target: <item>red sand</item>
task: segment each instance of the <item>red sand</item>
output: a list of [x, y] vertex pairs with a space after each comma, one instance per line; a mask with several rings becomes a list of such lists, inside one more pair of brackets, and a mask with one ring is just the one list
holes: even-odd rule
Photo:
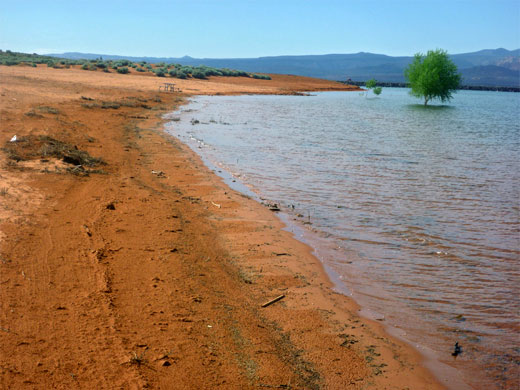
[[[358, 317], [358, 307], [346, 297], [333, 292], [319, 261], [310, 254], [309, 248], [282, 230], [282, 223], [265, 207], [226, 187], [188, 148], [163, 132], [161, 116], [183, 102], [183, 94], [158, 93], [158, 85], [168, 80], [147, 76], [109, 74], [79, 70], [0, 66], [0, 143], [6, 147], [0, 156], [0, 363], [1, 388], [170, 389], [250, 389], [267, 388], [298, 389], [441, 389], [430, 373], [421, 366], [417, 352], [386, 334], [380, 325]], [[272, 81], [237, 78], [174, 81], [185, 93], [206, 94], [269, 93], [347, 89], [343, 84], [292, 76], [274, 76]], [[107, 164], [91, 168], [103, 171], [85, 176], [85, 172], [69, 173], [71, 166], [45, 154], [48, 140], [48, 136], [103, 159]], [[260, 305], [283, 293], [285, 298], [265, 308]], [[14, 144], [7, 142], [14, 134], [27, 140]], [[113, 108], [101, 108], [103, 101], [118, 102]]]

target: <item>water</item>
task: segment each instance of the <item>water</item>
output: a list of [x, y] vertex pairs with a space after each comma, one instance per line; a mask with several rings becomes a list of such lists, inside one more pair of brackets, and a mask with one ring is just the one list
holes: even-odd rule
[[[307, 223], [307, 237], [315, 247], [321, 260], [336, 272], [341, 282], [338, 288], [354, 297], [365, 309], [365, 313], [384, 322], [412, 344], [434, 356], [436, 360], [456, 368], [473, 388], [502, 389], [519, 387], [520, 344], [519, 339], [520, 300], [518, 288], [520, 280], [519, 254], [520, 250], [519, 216], [520, 180], [520, 94], [460, 90], [449, 106], [424, 107], [405, 90], [386, 88], [380, 98], [366, 98], [358, 92], [337, 92], [319, 93], [309, 97], [267, 96], [199, 97], [176, 114], [181, 121], [171, 123], [171, 132], [192, 146], [211, 163], [224, 169], [261, 196], [281, 204], [292, 219]], [[454, 359], [451, 355], [455, 341], [463, 345], [463, 354]]]

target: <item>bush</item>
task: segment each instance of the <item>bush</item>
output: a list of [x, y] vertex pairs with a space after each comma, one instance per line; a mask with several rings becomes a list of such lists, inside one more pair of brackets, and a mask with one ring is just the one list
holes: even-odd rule
[[136, 71], [139, 72], [146, 72], [146, 70], [142, 68], [136, 68]]
[[271, 80], [271, 77], [267, 75], [252, 74], [254, 75], [250, 76], [255, 79], [270, 80]]
[[164, 69], [160, 68], [159, 69], [155, 69], [154, 72], [155, 73], [157, 77], [165, 77], [166, 71]]
[[83, 70], [89, 70], [89, 65], [87, 64], [83, 64], [81, 68]]
[[203, 70], [199, 69], [193, 70], [192, 77], [199, 79], [206, 79], [206, 74]]
[[120, 67], [122, 68], [118, 68], [117, 71], [117, 72], [121, 74], [125, 74], [129, 73], [129, 69], [126, 67]]
[[132, 63], [128, 60], [119, 60], [115, 62], [114, 65], [118, 67], [126, 67], [130, 65]]

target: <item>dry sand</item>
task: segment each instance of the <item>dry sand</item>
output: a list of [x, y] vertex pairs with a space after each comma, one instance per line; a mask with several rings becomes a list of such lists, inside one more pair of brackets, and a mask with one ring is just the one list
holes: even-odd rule
[[[421, 363], [416, 351], [388, 336], [379, 324], [360, 318], [355, 303], [334, 291], [318, 260], [311, 255], [308, 247], [293, 238], [269, 209], [228, 188], [190, 149], [162, 131], [162, 115], [183, 102], [184, 94], [157, 93], [161, 82], [173, 81], [187, 94], [285, 93], [322, 90], [346, 90], [343, 84], [292, 76], [274, 76], [272, 81], [237, 78], [212, 78], [208, 80], [169, 80], [150, 76], [109, 74], [81, 70], [0, 66], [0, 166], [0, 387], [7, 389], [142, 389], [442, 389]], [[69, 155], [81, 150], [103, 159], [106, 164], [78, 169], [53, 156], [58, 140]], [[261, 304], [283, 294], [285, 298], [263, 309]], [[8, 143], [15, 133], [23, 141]]]

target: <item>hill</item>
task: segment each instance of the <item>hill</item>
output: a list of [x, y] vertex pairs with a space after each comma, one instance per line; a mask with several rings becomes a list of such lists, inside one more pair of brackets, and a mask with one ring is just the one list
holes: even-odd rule
[[[240, 69], [249, 72], [271, 73], [278, 74], [291, 74], [335, 80], [365, 80], [372, 78], [386, 82], [404, 82], [403, 70], [413, 59], [409, 56], [395, 57], [379, 54], [363, 52], [352, 54], [341, 54], [290, 56], [279, 56], [252, 58], [194, 58], [187, 56], [179, 58], [155, 57], [127, 57], [111, 55], [72, 52], [74, 53], [51, 54], [51, 56], [73, 59], [95, 59], [101, 57], [106, 60], [115, 60], [128, 59], [134, 61], [146, 61], [150, 63], [157, 63], [161, 62], [195, 66], [204, 65], [217, 68]], [[475, 52], [450, 55], [452, 59], [458, 67], [463, 77], [463, 84], [468, 85], [497, 86], [505, 86], [520, 87], [520, 49], [510, 51], [500, 48], [482, 50]]]

